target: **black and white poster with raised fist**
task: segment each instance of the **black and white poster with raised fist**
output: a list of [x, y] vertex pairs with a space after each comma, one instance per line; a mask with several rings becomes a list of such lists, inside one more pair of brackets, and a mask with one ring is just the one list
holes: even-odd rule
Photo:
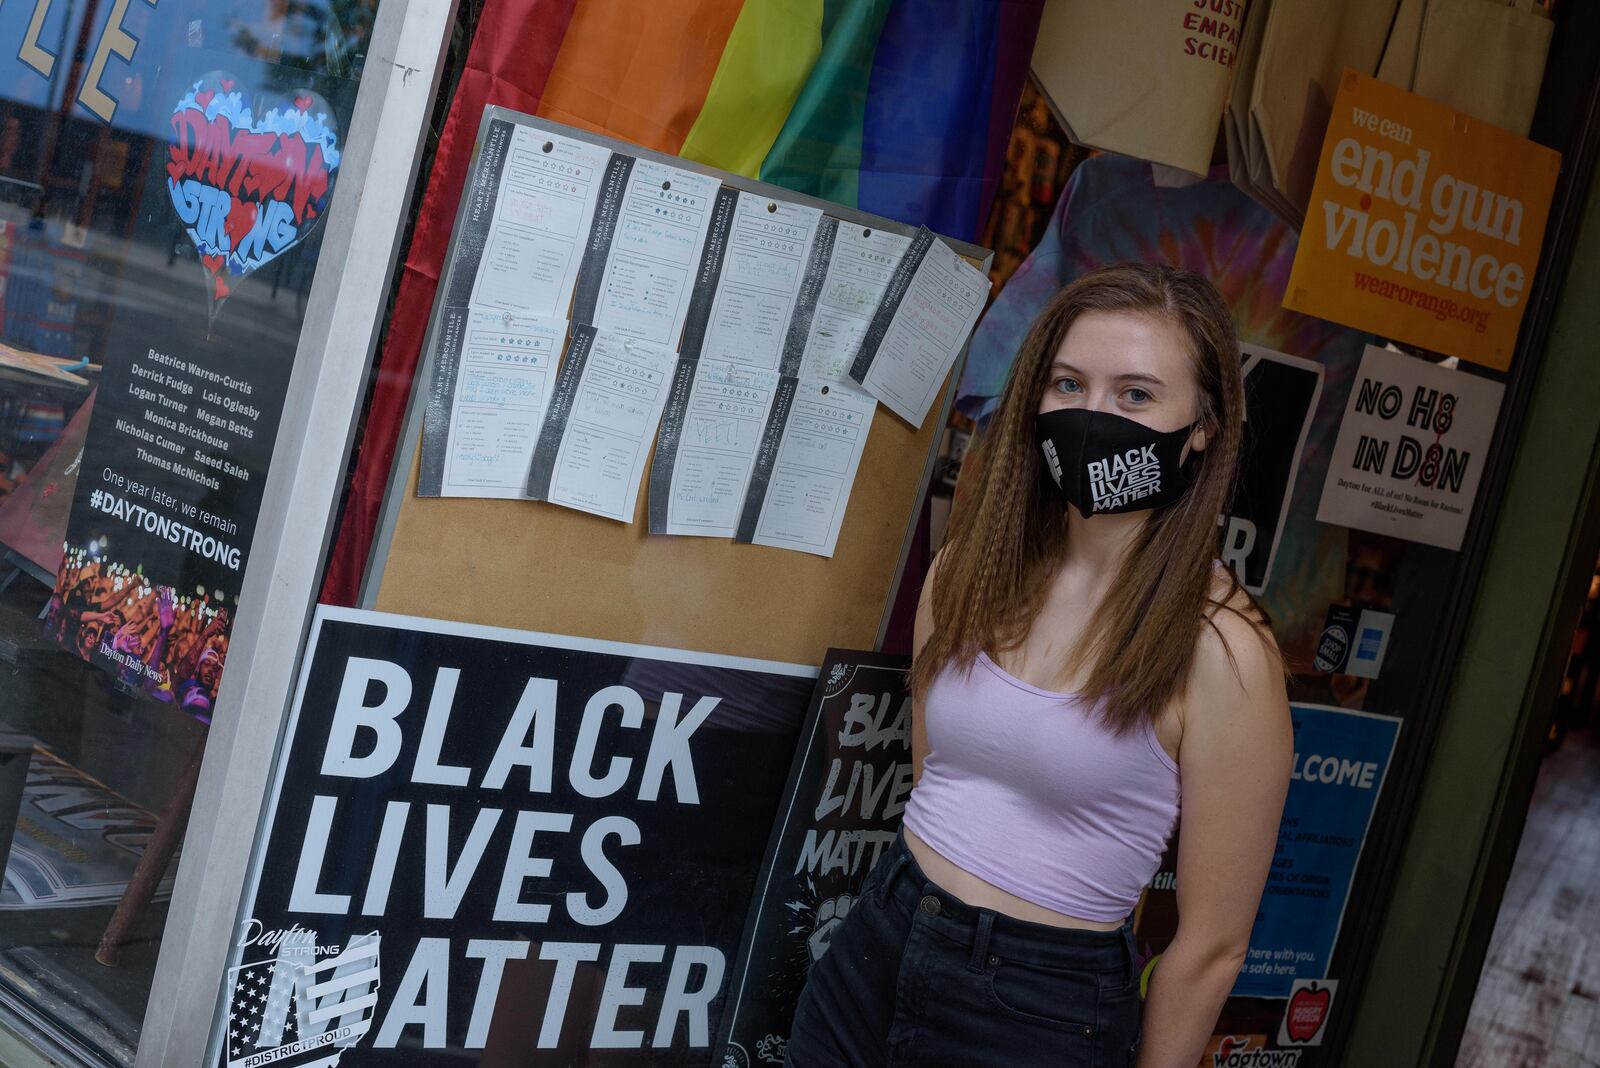
[[911, 699], [907, 686], [908, 659], [869, 652], [830, 650], [823, 664], [756, 887], [728, 991], [718, 1068], [782, 1064], [794, 1011], [811, 965], [826, 953], [832, 933], [849, 913], [872, 867], [895, 838], [913, 784], [910, 741]]

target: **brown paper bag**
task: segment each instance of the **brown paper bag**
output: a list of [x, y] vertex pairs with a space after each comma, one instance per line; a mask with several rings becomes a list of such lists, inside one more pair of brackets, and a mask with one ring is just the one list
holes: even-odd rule
[[1069, 136], [1076, 143], [1170, 166], [1201, 176], [1208, 171], [1237, 53], [1244, 0], [1127, 0], [1109, 5], [1102, 0], [1046, 0], [1032, 62], [1033, 72]]
[[1241, 33], [1240, 55], [1235, 65], [1234, 79], [1224, 117], [1224, 128], [1231, 179], [1237, 187], [1293, 225], [1299, 226], [1302, 213], [1278, 193], [1267, 162], [1260, 129], [1252, 119], [1250, 105], [1265, 28], [1272, 0], [1251, 0]]
[[1554, 24], [1532, 0], [1403, 0], [1377, 75], [1382, 79], [1459, 111], [1525, 137], [1532, 123]]
[[1320, 157], [1322, 139], [1342, 70], [1347, 66], [1370, 74], [1377, 71], [1399, 0], [1272, 0], [1262, 31], [1263, 36], [1250, 95], [1250, 116], [1257, 129], [1272, 184], [1290, 212], [1284, 216], [1296, 225], [1302, 221]]

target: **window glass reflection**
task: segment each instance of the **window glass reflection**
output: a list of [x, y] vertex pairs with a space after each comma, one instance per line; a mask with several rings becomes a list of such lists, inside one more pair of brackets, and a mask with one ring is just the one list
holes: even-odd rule
[[[228, 647], [228, 634], [265, 471], [320, 245], [320, 230], [377, 8], [373, 0], [10, 0], [0, 6], [0, 854], [7, 861], [0, 891], [0, 1003], [93, 1061], [132, 1063], [178, 862], [161, 844], [178, 841]], [[86, 479], [154, 512], [171, 499], [157, 538], [137, 514], [90, 513]], [[127, 894], [141, 860], [156, 874], [149, 904]], [[166, 539], [173, 516], [194, 532]]]

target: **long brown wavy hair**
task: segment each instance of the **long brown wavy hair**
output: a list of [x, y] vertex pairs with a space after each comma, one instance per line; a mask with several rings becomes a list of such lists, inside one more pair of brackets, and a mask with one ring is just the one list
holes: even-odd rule
[[1179, 325], [1189, 342], [1207, 447], [1189, 456], [1192, 483], [1180, 499], [1153, 512], [1127, 553], [1090, 626], [1061, 667], [1061, 677], [1084, 677], [1079, 695], [1095, 703], [1106, 725], [1122, 734], [1157, 713], [1184, 689], [1202, 629], [1219, 609], [1237, 612], [1259, 628], [1276, 658], [1264, 617], [1229, 571], [1228, 589], [1218, 594], [1212, 572], [1218, 543], [1217, 520], [1232, 498], [1243, 427], [1244, 401], [1238, 344], [1231, 316], [1214, 286], [1201, 275], [1164, 265], [1124, 263], [1092, 271], [1069, 284], [1043, 309], [1024, 339], [996, 413], [974, 455], [973, 485], [965, 485], [938, 566], [932, 597], [933, 628], [912, 669], [913, 688], [920, 694], [948, 664], [968, 671], [979, 653], [1013, 649], [1026, 638], [1067, 546], [1064, 507], [1045, 473], [1033, 428], [1055, 355], [1076, 318], [1090, 311], [1133, 313], [1167, 318]]

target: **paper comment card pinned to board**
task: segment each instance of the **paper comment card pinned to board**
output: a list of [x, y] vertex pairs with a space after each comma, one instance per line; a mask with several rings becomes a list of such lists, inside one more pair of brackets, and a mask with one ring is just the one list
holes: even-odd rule
[[629, 524], [633, 520], [641, 476], [661, 415], [677, 356], [672, 350], [584, 325], [576, 325], [532, 462], [527, 488], [528, 496]]
[[476, 307], [465, 312], [457, 377], [451, 392], [452, 402], [440, 496], [523, 498], [527, 472], [542, 425], [551, 382], [567, 333], [568, 321]]
[[530, 126], [511, 126], [510, 139], [494, 182], [494, 210], [472, 288], [473, 305], [533, 315], [565, 317], [582, 260], [582, 254], [610, 151], [600, 146], [575, 140]]
[[851, 377], [903, 419], [919, 428], [983, 309], [990, 286], [990, 280], [924, 227], [919, 230], [890, 280], [850, 370]]

